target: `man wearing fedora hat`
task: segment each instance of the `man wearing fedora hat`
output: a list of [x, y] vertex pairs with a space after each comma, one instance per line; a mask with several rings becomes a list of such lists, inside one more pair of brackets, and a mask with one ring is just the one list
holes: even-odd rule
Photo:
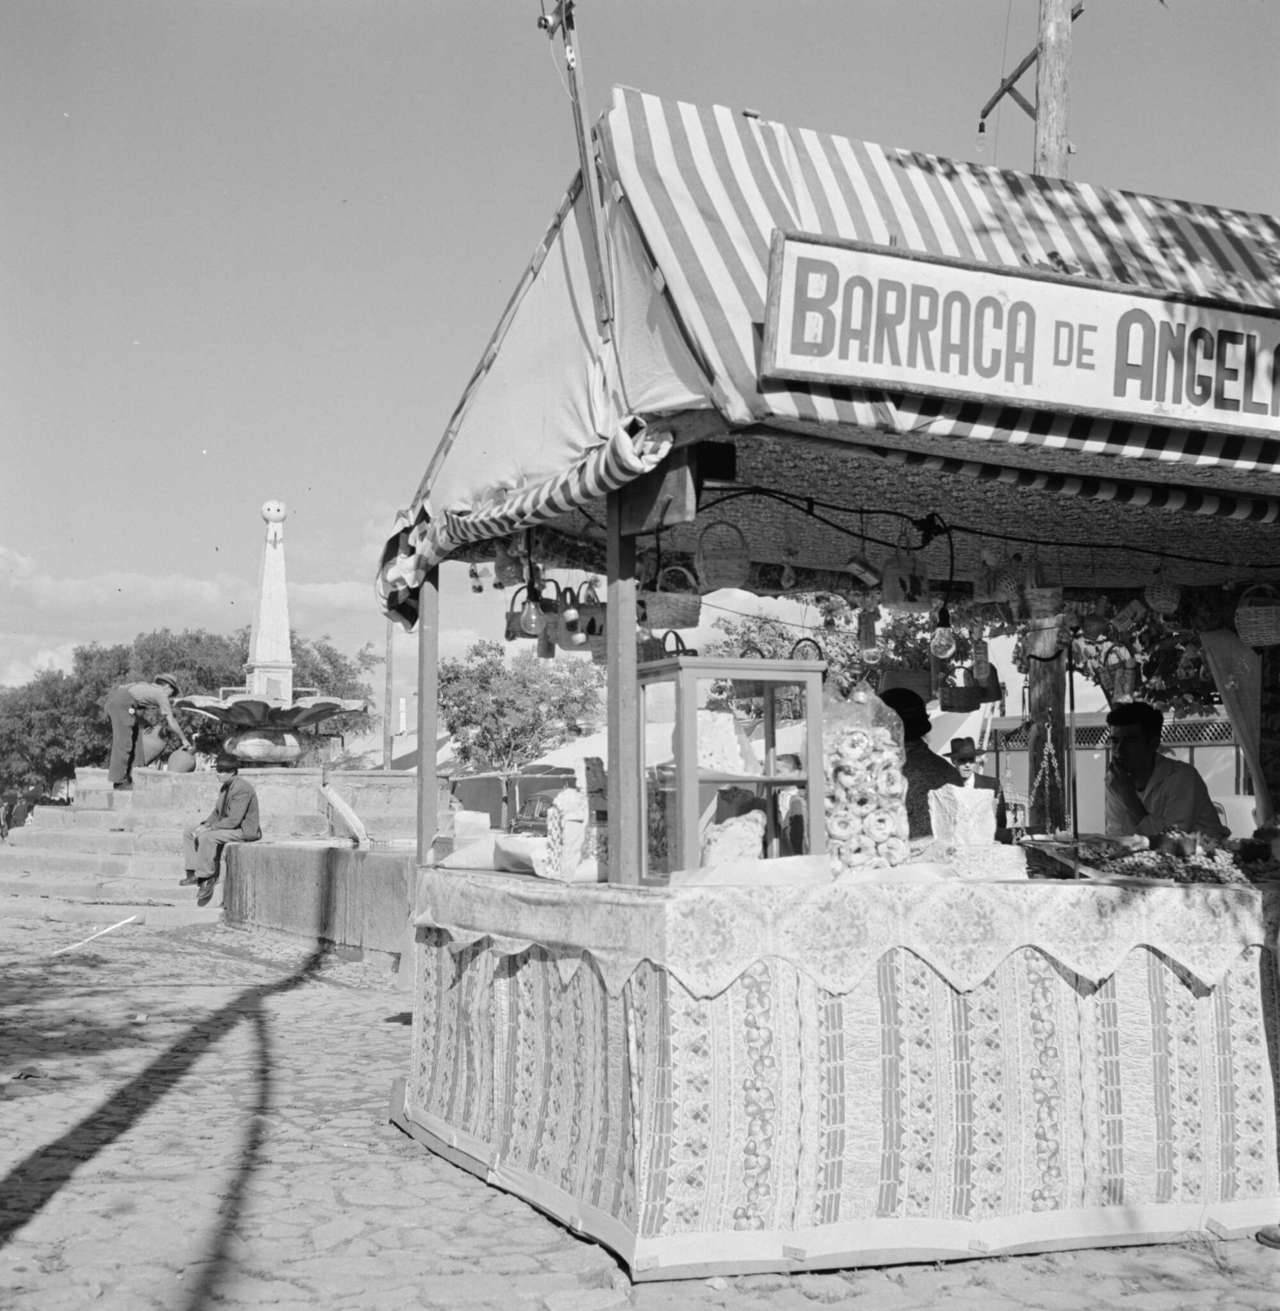
[[996, 777], [978, 772], [978, 767], [981, 756], [972, 737], [958, 737], [951, 740], [950, 749], [944, 753], [960, 773], [965, 787], [996, 792], [996, 836], [998, 841], [1011, 842], [1011, 836], [1007, 826], [1007, 810], [1000, 783]]
[[231, 842], [252, 842], [261, 839], [258, 798], [252, 784], [239, 776], [239, 759], [226, 751], [219, 753], [215, 766], [221, 785], [213, 810], [204, 821], [183, 831], [186, 874], [179, 884], [197, 886], [197, 905], [207, 905], [212, 899], [219, 876], [219, 858], [224, 845]]

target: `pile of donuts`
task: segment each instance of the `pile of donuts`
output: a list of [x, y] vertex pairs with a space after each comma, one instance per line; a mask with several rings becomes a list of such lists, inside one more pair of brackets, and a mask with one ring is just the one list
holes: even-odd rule
[[824, 738], [825, 822], [828, 849], [833, 875], [837, 878], [851, 870], [892, 866], [908, 862], [908, 823], [905, 803], [906, 781], [901, 769], [903, 751], [887, 727], [853, 727]]

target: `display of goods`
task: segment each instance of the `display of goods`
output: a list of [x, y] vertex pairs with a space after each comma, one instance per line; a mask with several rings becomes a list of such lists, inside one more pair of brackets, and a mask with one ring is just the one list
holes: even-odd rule
[[[730, 711], [699, 709], [696, 714], [696, 727], [698, 758], [697, 766], [700, 770], [718, 774], [740, 774], [752, 772], [757, 767], [749, 742]], [[672, 740], [672, 755], [677, 751], [677, 732], [673, 727]]]
[[1178, 883], [1204, 882], [1226, 884], [1243, 884], [1248, 882], [1246, 874], [1236, 863], [1233, 853], [1226, 847], [1189, 856], [1181, 856], [1170, 850], [1153, 850], [1139, 851], [1109, 860], [1096, 868], [1109, 876], [1114, 876], [1171, 881]]
[[905, 803], [907, 783], [902, 771], [903, 751], [890, 729], [877, 725], [870, 727], [849, 727], [824, 737], [825, 824], [831, 867], [835, 878], [860, 868], [892, 866], [907, 862], [909, 829]]

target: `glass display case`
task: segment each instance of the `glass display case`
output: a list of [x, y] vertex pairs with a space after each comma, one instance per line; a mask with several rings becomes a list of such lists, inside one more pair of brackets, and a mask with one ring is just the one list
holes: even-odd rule
[[822, 738], [822, 687], [826, 661], [776, 660], [681, 655], [638, 665], [641, 767], [645, 796], [641, 867], [645, 882], [664, 884], [672, 871], [725, 862], [824, 852]]

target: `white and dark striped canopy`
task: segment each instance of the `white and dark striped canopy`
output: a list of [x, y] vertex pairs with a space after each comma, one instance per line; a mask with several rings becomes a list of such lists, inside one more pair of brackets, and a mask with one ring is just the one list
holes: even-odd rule
[[1280, 472], [1280, 441], [1065, 415], [1053, 417], [1003, 406], [790, 383], [759, 384], [759, 326], [764, 320], [770, 245], [774, 230], [800, 231], [1012, 269], [1032, 267], [1165, 293], [1280, 309], [1280, 219], [996, 169], [770, 122], [741, 111], [666, 101], [638, 91], [618, 90], [603, 129], [608, 157], [680, 314], [714, 373], [717, 403], [732, 422], [798, 421], [1207, 466], [1242, 472]]
[[[584, 540], [598, 536], [597, 499], [653, 467], [663, 452], [634, 420], [717, 411], [727, 439], [739, 443], [739, 468], [791, 495], [852, 504], [867, 496], [911, 498], [911, 511], [935, 510], [975, 532], [986, 510], [1013, 538], [1049, 544], [1064, 581], [1144, 579], [1166, 551], [1193, 583], [1280, 578], [1280, 440], [853, 387], [761, 380], [758, 365], [774, 231], [802, 232], [1005, 269], [1033, 269], [1181, 298], [1216, 300], [1272, 312], [1280, 310], [1280, 219], [1001, 170], [770, 122], [743, 111], [669, 101], [621, 88], [597, 128], [605, 208], [602, 216], [614, 320], [607, 342], [596, 330], [585, 244], [585, 191], [571, 188], [508, 307], [382, 559], [377, 586], [382, 607], [410, 625], [425, 570], [483, 540], [542, 523]], [[785, 525], [786, 543], [768, 540], [772, 510], [738, 503], [756, 560], [847, 555], [847, 543], [809, 543], [804, 526]]]

